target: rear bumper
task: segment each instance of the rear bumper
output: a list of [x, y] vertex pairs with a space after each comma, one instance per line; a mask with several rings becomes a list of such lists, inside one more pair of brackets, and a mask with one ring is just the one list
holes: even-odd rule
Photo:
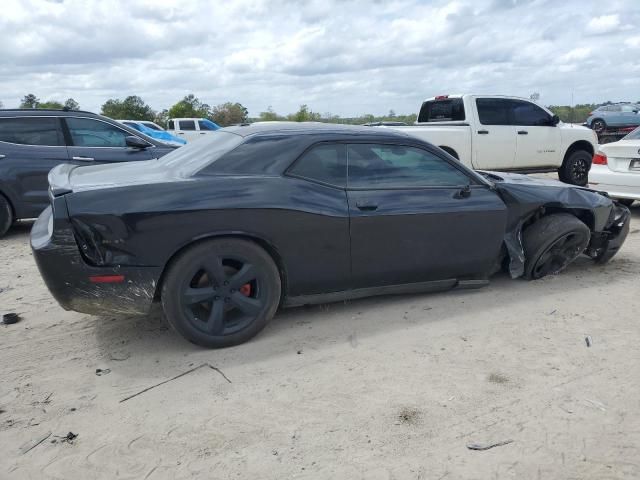
[[[147, 314], [154, 299], [157, 284], [161, 271], [161, 267], [94, 267], [86, 263], [79, 251], [71, 226], [66, 218], [56, 218], [53, 234], [49, 226], [53, 215], [50, 206], [38, 218], [32, 227], [31, 236], [31, 246], [37, 266], [50, 292], [63, 308], [89, 314]], [[96, 283], [96, 276], [123, 275], [123, 280], [116, 283]]]
[[605, 165], [593, 165], [589, 174], [589, 179], [590, 187], [595, 190], [607, 192], [612, 198], [624, 198], [640, 200], [640, 173], [616, 172], [611, 170]]

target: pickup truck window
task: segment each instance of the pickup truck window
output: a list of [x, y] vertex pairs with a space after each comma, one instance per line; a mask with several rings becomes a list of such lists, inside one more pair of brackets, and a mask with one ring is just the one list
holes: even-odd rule
[[169, 120], [168, 125], [168, 129], [170, 130], [174, 130], [174, 122], [173, 120]]
[[192, 120], [182, 120], [178, 122], [179, 124], [179, 130], [191, 131], [196, 130], [195, 126], [195, 122]]
[[474, 182], [462, 172], [434, 154], [422, 149], [397, 145], [352, 144], [347, 147], [348, 169], [348, 186], [358, 188], [405, 188], [466, 185]]
[[427, 101], [422, 104], [418, 118], [418, 122], [432, 122], [455, 121], [465, 121], [465, 113], [462, 98], [450, 98], [452, 99], [434, 100]]
[[476, 104], [480, 123], [484, 125], [511, 125], [510, 116], [512, 105], [512, 101], [507, 99], [497, 98], [476, 98]]
[[513, 100], [512, 102], [513, 124], [520, 126], [551, 126], [551, 117], [548, 113], [538, 106], [530, 102]]

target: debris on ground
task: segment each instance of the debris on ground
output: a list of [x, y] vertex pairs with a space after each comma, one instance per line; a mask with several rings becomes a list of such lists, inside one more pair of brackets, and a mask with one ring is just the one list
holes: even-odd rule
[[119, 354], [113, 354], [109, 356], [110, 360], [115, 361], [124, 361], [130, 358], [130, 353], [123, 353]]
[[591, 347], [592, 343], [592, 339], [591, 336], [586, 336], [585, 338], [585, 342], [587, 347]]
[[297, 350], [297, 354], [299, 355], [302, 354], [302, 350]]
[[101, 376], [109, 374], [112, 371], [109, 369], [103, 369], [97, 368], [99, 369], [96, 369], [95, 373], [97, 376]]
[[513, 440], [507, 440], [499, 442], [485, 444], [473, 443], [468, 443], [467, 446], [468, 449], [473, 450], [481, 451], [488, 450], [495, 447], [503, 446], [508, 444], [513, 443]]
[[50, 431], [43, 435], [44, 436], [39, 437], [35, 440], [28, 442], [21, 447], [19, 452], [23, 455], [29, 452], [49, 438], [51, 436], [52, 432], [51, 433]]
[[22, 318], [19, 314], [11, 312], [3, 315], [3, 319], [2, 323], [6, 325], [14, 324], [17, 323], [22, 320]]
[[171, 378], [154, 385], [146, 388], [119, 401], [119, 403], [122, 403], [149, 391], [160, 386], [189, 374], [204, 367], [207, 367], [219, 373], [228, 383], [232, 383], [230, 379], [218, 368], [207, 363], [204, 363], [188, 370]]
[[60, 439], [60, 443], [66, 443], [73, 444], [74, 440], [78, 437], [79, 434], [76, 434], [70, 431], [66, 434], [68, 435], [62, 436], [54, 435], [55, 438], [50, 442], [53, 443], [57, 443], [56, 439]]

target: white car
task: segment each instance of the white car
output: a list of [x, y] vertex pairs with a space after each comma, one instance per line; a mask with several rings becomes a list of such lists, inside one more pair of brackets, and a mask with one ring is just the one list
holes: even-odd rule
[[640, 126], [619, 141], [599, 146], [599, 150], [594, 157], [592, 167], [589, 175], [590, 185], [593, 189], [607, 192], [612, 197], [617, 199], [622, 203], [629, 206], [636, 200], [640, 200]]
[[397, 129], [438, 146], [471, 168], [486, 170], [511, 171], [524, 173], [557, 171], [561, 180], [570, 184], [586, 185], [593, 155], [597, 147], [596, 133], [585, 127], [562, 123], [552, 112], [527, 99], [503, 96], [466, 94], [462, 95], [443, 95], [427, 99], [421, 106], [415, 126], [381, 127]]

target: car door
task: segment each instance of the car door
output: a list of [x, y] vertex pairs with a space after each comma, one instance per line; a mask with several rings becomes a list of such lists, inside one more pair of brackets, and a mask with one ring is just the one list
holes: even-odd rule
[[126, 143], [126, 137], [133, 134], [115, 125], [96, 118], [80, 117], [64, 117], [62, 119], [67, 130], [69, 143], [68, 150], [71, 162], [82, 165], [97, 163], [135, 161], [151, 159], [152, 153], [150, 148], [154, 146], [149, 143], [149, 148], [144, 149], [128, 147]]
[[605, 118], [607, 126], [612, 127], [618, 127], [624, 125], [624, 118], [622, 114], [622, 107], [619, 105], [609, 105], [606, 109], [606, 114]]
[[477, 97], [475, 101], [476, 130], [472, 130], [473, 167], [479, 169], [513, 169], [516, 147], [515, 127], [510, 123], [510, 100], [502, 98], [486, 97]]
[[510, 99], [512, 123], [516, 126], [516, 152], [514, 168], [549, 167], [557, 166], [561, 164], [562, 159], [560, 130], [552, 120], [552, 115], [532, 102]]
[[640, 124], [640, 116], [638, 113], [638, 106], [634, 105], [621, 105], [621, 124], [625, 126], [636, 126]]
[[69, 160], [67, 149], [59, 119], [53, 116], [0, 117], [0, 188], [10, 199], [16, 211], [17, 218], [25, 218], [36, 217], [49, 204], [48, 195], [48, 173], [54, 167]]
[[348, 171], [347, 192], [350, 220], [352, 287], [359, 288], [449, 279], [476, 278], [487, 276], [499, 254], [505, 229], [507, 208], [498, 195], [484, 182], [468, 171], [444, 158], [433, 148], [393, 144], [351, 143], [347, 147]]

